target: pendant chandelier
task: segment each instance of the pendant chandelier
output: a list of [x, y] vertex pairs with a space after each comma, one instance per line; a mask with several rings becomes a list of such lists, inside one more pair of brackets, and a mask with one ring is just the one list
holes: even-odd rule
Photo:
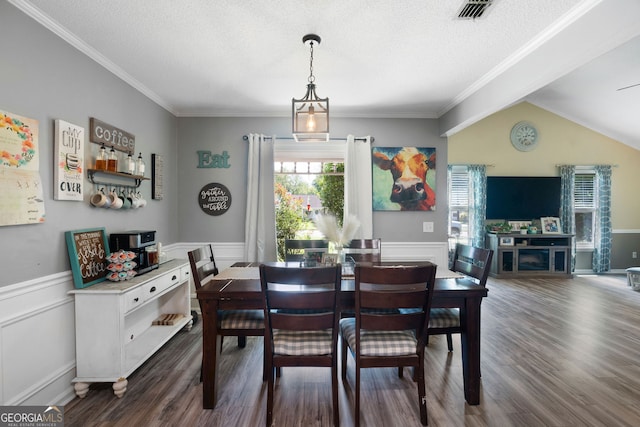
[[321, 40], [319, 36], [314, 34], [306, 34], [302, 40], [305, 45], [309, 41], [310, 49], [310, 74], [308, 78], [307, 91], [303, 98], [299, 99], [292, 98], [292, 128], [294, 139], [299, 142], [302, 141], [329, 141], [329, 98], [319, 98], [315, 90], [315, 77], [313, 74], [313, 52], [314, 42], [319, 45]]

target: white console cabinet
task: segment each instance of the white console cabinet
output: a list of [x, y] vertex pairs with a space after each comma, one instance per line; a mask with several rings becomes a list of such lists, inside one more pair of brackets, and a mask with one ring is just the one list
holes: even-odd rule
[[[172, 260], [163, 264], [157, 269], [124, 282], [104, 282], [82, 289], [76, 289], [69, 292], [75, 295], [76, 377], [73, 381], [76, 394], [82, 398], [88, 391], [91, 382], [113, 382], [114, 393], [120, 398], [127, 388], [127, 377], [141, 365], [179, 331], [184, 328], [190, 329], [192, 322], [190, 303], [190, 268], [187, 260]], [[173, 325], [152, 325], [153, 321], [163, 314], [180, 314], [184, 315]]]

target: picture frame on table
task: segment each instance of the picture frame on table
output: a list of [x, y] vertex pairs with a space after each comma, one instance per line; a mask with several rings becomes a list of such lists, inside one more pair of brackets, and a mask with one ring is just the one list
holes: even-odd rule
[[322, 260], [322, 264], [327, 265], [334, 265], [337, 263], [338, 259], [338, 254], [336, 253], [323, 253]]
[[507, 237], [499, 237], [499, 246], [514, 246], [514, 237], [509, 236]]
[[315, 266], [323, 262], [323, 257], [327, 249], [323, 248], [305, 248], [304, 251], [304, 257], [305, 265], [310, 266]]
[[561, 231], [560, 219], [556, 217], [541, 217], [541, 226], [543, 234], [561, 234], [562, 230]]

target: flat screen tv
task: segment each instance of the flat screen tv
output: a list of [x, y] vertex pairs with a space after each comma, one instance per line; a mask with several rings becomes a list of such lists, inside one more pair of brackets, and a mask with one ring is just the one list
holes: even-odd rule
[[538, 219], [542, 217], [559, 217], [561, 189], [561, 177], [511, 177], [495, 176], [487, 178], [486, 218], [519, 221]]

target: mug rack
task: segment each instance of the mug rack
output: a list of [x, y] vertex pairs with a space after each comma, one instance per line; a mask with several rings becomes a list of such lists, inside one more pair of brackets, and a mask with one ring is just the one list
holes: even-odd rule
[[[88, 169], [87, 172], [89, 181], [94, 184], [101, 185], [123, 187], [135, 189], [139, 188], [143, 180], [149, 180], [150, 179], [143, 176], [133, 175], [127, 173], [117, 172], [95, 169]], [[114, 182], [119, 178], [121, 178], [134, 181], [135, 184], [130, 185], [117, 182]], [[109, 181], [104, 181], [96, 179], [96, 174], [99, 178], [101, 176]]]

